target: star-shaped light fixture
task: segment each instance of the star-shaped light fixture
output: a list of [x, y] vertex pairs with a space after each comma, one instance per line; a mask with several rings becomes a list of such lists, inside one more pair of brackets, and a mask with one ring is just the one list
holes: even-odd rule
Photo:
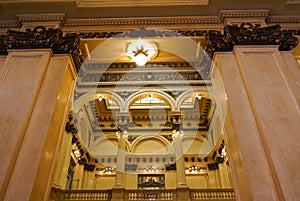
[[139, 39], [139, 40], [133, 42], [128, 44], [127, 51], [126, 55], [127, 54], [138, 66], [143, 66], [150, 60], [156, 57], [158, 52], [157, 46], [155, 43], [151, 43], [144, 40]]

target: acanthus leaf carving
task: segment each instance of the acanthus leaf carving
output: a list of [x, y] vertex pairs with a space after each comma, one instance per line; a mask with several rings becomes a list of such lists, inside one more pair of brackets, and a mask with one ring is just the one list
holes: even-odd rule
[[0, 36], [0, 41], [1, 47], [0, 54], [4, 55], [9, 53], [6, 51], [9, 49], [31, 49], [48, 48], [52, 49], [54, 54], [69, 54], [72, 56], [75, 66], [78, 72], [83, 60], [83, 56], [82, 51], [79, 47], [80, 37], [76, 34], [68, 34], [65, 36], [63, 36], [63, 32], [59, 29], [55, 29], [51, 28], [47, 29], [43, 26], [38, 26], [33, 29], [29, 29], [22, 31], [8, 30], [7, 34]]

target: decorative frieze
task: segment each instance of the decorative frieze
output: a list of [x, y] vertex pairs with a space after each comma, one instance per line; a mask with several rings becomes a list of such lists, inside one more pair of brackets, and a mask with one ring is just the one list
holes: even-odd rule
[[185, 36], [190, 37], [199, 37], [203, 36], [203, 37], [207, 34], [207, 30], [186, 30], [172, 31], [156, 29], [150, 29], [140, 28], [140, 29], [129, 31], [131, 32], [85, 32], [79, 33], [80, 37], [83, 38], [113, 38], [111, 37], [120, 38], [130, 38], [135, 37], [133, 38], [140, 37], [181, 37]]

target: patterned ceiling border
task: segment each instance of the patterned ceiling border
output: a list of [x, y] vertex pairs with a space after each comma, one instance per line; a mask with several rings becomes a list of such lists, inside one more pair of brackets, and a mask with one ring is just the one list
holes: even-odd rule
[[153, 26], [159, 27], [161, 26], [173, 28], [176, 26], [187, 27], [184, 29], [190, 29], [189, 25], [213, 25], [214, 28], [218, 27], [221, 29], [224, 23], [225, 19], [231, 18], [252, 19], [256, 18], [262, 20], [264, 20], [268, 23], [283, 23], [281, 24], [290, 23], [300, 23], [300, 16], [270, 16], [270, 10], [220, 10], [218, 16], [191, 16], [169, 17], [142, 17], [120, 18], [103, 18], [81, 19], [68, 19], [66, 13], [57, 13], [35, 14], [20, 14], [16, 15], [16, 21], [0, 21], [0, 29], [15, 28], [20, 28], [22, 25], [22, 23], [34, 23], [44, 25], [43, 22], [57, 22], [61, 24], [64, 29], [70, 32], [74, 32], [80, 27], [95, 27], [102, 29], [104, 28], [109, 29], [112, 27], [115, 29], [128, 29]]

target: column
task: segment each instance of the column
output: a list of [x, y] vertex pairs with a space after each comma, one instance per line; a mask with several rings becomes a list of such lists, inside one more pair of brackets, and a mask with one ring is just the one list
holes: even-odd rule
[[70, 163], [72, 147], [72, 133], [70, 132], [65, 131], [62, 136], [62, 139], [60, 147], [60, 152], [55, 169], [54, 177], [53, 180], [52, 185], [53, 183], [53, 187], [61, 189], [65, 189], [67, 178], [69, 165]]
[[[78, 70], [82, 62], [82, 52], [79, 48], [79, 37], [75, 35], [69, 35], [64, 37], [61, 30], [57, 29], [49, 29], [38, 27], [35, 29], [22, 32], [8, 32], [6, 37], [2, 38], [7, 54], [8, 54], [0, 69], [0, 97], [1, 101], [0, 110], [0, 125], [2, 133], [0, 137], [0, 146], [6, 150], [0, 153], [1, 166], [0, 167], [0, 200], [48, 200], [49, 198], [55, 167], [58, 156], [62, 133], [64, 132], [65, 125], [71, 101], [77, 74], [75, 68]], [[68, 55], [71, 54], [72, 58]]]
[[76, 189], [85, 189], [83, 188], [84, 184], [83, 181], [84, 177], [83, 179], [84, 175], [84, 165], [77, 164], [74, 169], [74, 173], [73, 180], [79, 181], [78, 182], [78, 188]]
[[[300, 184], [299, 180], [300, 176], [299, 170], [300, 164], [298, 157], [300, 136], [299, 137], [300, 124], [299, 105], [300, 107], [299, 80], [300, 74], [299, 67], [290, 53], [283, 53], [278, 50], [278, 46], [264, 46], [235, 46], [233, 52], [223, 53], [215, 53], [215, 58], [216, 66], [212, 74], [212, 81], [219, 91], [217, 99], [227, 101], [227, 107], [226, 114], [223, 114], [225, 118], [225, 140], [228, 145], [228, 152], [233, 174], [236, 192], [239, 200], [283, 200], [296, 201], [300, 195]], [[225, 95], [222, 91], [220, 86], [221, 80], [223, 81]]]
[[0, 158], [2, 162], [0, 170], [0, 177], [3, 178], [0, 182], [0, 200], [45, 200], [49, 197], [58, 151], [62, 133], [64, 132], [65, 121], [67, 118], [71, 97], [70, 95], [74, 87], [75, 75], [74, 67], [71, 62], [69, 56], [53, 56], [50, 49], [45, 49], [41, 50], [11, 50], [8, 55], [0, 71], [0, 98], [2, 103], [0, 107], [1, 116], [0, 119], [0, 126], [2, 130], [2, 134], [0, 138], [1, 147], [5, 147], [5, 151], [0, 154]]
[[116, 134], [118, 139], [118, 146], [116, 170], [115, 183], [112, 193], [112, 200], [115, 201], [120, 201], [125, 199], [125, 168], [124, 170], [125, 164], [126, 145], [126, 141], [128, 129], [128, 124], [130, 121], [130, 117], [129, 113], [121, 113], [121, 112], [116, 114], [116, 119], [118, 127], [118, 130]]
[[178, 201], [185, 200], [190, 200], [189, 189], [189, 188], [186, 183], [185, 166], [183, 148], [182, 138], [183, 136], [182, 126], [183, 120], [183, 115], [179, 112], [171, 112], [169, 115], [170, 121], [172, 124], [172, 136], [174, 140], [174, 149], [176, 160], [176, 168], [177, 188], [177, 197]]

